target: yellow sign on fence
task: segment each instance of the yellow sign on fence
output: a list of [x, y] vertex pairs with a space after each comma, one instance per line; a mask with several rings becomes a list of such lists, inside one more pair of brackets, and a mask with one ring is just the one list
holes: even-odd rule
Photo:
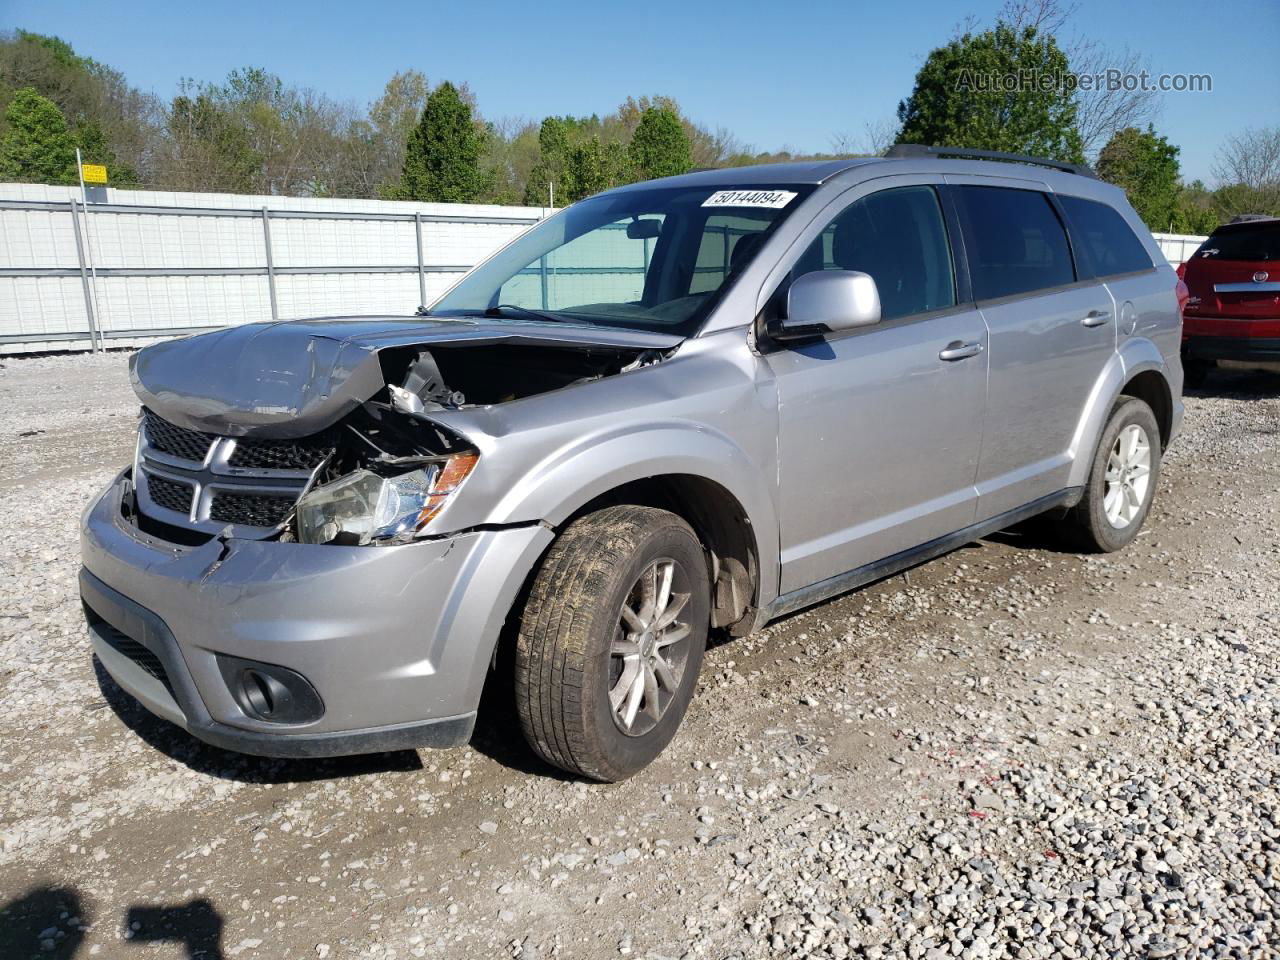
[[106, 165], [94, 164], [82, 164], [82, 175], [83, 179], [86, 184], [107, 184], [108, 180]]

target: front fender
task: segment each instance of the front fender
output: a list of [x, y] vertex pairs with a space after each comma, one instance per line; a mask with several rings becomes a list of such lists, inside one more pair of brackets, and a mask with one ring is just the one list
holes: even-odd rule
[[1094, 384], [1076, 428], [1071, 445], [1072, 467], [1069, 475], [1068, 486], [1081, 487], [1085, 485], [1099, 438], [1109, 416], [1125, 385], [1138, 374], [1150, 370], [1158, 371], [1168, 381], [1169, 373], [1165, 359], [1154, 343], [1147, 339], [1131, 338], [1122, 343], [1116, 353], [1112, 355]]
[[736, 499], [748, 518], [759, 564], [761, 603], [769, 603], [777, 589], [777, 516], [761, 463], [756, 463], [727, 436], [690, 422], [653, 422], [642, 424], [630, 423], [616, 430], [577, 439], [542, 458], [496, 497], [487, 521], [496, 524], [515, 524], [541, 521], [558, 527], [591, 501], [625, 484], [658, 476], [687, 475], [715, 482]]

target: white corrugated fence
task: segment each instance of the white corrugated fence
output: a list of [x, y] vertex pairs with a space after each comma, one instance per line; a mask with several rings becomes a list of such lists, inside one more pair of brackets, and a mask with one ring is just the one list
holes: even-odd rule
[[0, 353], [91, 348], [94, 329], [108, 346], [252, 321], [343, 314], [411, 313], [418, 304], [432, 300], [474, 264], [549, 212], [543, 208], [388, 201], [105, 190], [105, 202], [81, 205], [79, 188], [0, 183]]

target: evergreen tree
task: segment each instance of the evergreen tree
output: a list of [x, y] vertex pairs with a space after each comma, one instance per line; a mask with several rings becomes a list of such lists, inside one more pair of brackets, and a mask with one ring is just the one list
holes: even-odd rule
[[1040, 36], [1034, 26], [1017, 31], [1000, 21], [994, 29], [977, 34], [968, 33], [931, 52], [917, 75], [912, 95], [899, 104], [900, 142], [942, 146], [957, 146], [1027, 154], [1071, 162], [1083, 162], [1082, 138], [1077, 125], [1077, 102], [1066, 78], [1070, 77], [1068, 59], [1051, 36]]
[[650, 107], [644, 111], [630, 143], [629, 158], [636, 179], [645, 180], [676, 175], [687, 172], [693, 166], [691, 144], [678, 114], [666, 107]]
[[630, 181], [626, 148], [616, 142], [602, 144], [598, 136], [593, 136], [590, 140], [580, 143], [570, 151], [562, 181], [565, 203], [574, 202]]
[[538, 132], [539, 158], [529, 174], [524, 193], [524, 204], [531, 206], [551, 206], [551, 185], [555, 185], [556, 199], [562, 203], [566, 202], [564, 178], [570, 151], [570, 130], [572, 123], [571, 118], [551, 116], [543, 120]]
[[1146, 132], [1130, 127], [1117, 131], [1099, 154], [1097, 172], [1101, 178], [1124, 189], [1129, 201], [1149, 228], [1154, 231], [1169, 231], [1177, 220], [1182, 189], [1179, 177], [1178, 148], [1172, 145], [1149, 126]]
[[403, 170], [396, 198], [433, 202], [476, 202], [487, 188], [487, 178], [480, 162], [486, 138], [475, 119], [471, 107], [450, 82], [443, 82], [428, 97], [421, 119], [410, 135], [406, 149]]
[[0, 179], [15, 181], [54, 184], [74, 184], [78, 180], [75, 154], [76, 140], [68, 130], [65, 118], [55, 103], [28, 87], [15, 92], [5, 112], [5, 133], [0, 142]]

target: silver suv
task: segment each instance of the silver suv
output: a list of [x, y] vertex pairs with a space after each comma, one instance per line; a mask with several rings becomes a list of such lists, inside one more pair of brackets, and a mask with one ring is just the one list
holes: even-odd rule
[[152, 711], [211, 743], [252, 754], [305, 757], [460, 744], [470, 737], [485, 682], [505, 685], [531, 747], [551, 764], [599, 781], [626, 778], [652, 761], [676, 733], [694, 690], [709, 630], [744, 636], [771, 621], [1041, 513], [1084, 549], [1113, 551], [1134, 540], [1151, 506], [1162, 455], [1181, 422], [1180, 318], [1174, 273], [1120, 191], [1077, 168], [1024, 158], [1017, 164], [900, 147], [888, 157], [700, 172], [608, 191], [557, 213], [500, 250], [419, 315], [252, 324], [152, 346], [135, 355], [131, 377], [143, 405], [135, 460], [84, 513], [81, 589], [95, 654], [117, 683]]

